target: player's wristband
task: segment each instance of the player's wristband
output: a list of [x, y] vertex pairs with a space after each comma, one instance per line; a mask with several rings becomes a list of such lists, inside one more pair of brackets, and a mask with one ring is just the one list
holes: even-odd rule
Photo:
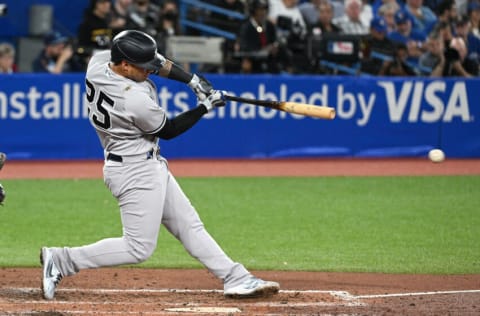
[[194, 75], [188, 72], [187, 72], [179, 66], [177, 64], [173, 63], [167, 78], [174, 80], [182, 82], [188, 84], [191, 80], [193, 76]]

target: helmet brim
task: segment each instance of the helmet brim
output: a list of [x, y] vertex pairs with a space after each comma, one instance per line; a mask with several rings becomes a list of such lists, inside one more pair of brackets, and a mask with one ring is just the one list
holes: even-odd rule
[[157, 71], [162, 68], [163, 64], [162, 65], [162, 61], [156, 54], [154, 58], [154, 59], [146, 63], [138, 63], [126, 61], [134, 65], [143, 69], [154, 71]]

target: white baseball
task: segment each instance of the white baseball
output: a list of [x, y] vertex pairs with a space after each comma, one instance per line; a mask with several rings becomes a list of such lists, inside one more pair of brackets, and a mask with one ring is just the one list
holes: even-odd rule
[[445, 160], [445, 156], [444, 152], [440, 149], [433, 149], [429, 151], [428, 156], [428, 157], [431, 161], [436, 163], [441, 162]]

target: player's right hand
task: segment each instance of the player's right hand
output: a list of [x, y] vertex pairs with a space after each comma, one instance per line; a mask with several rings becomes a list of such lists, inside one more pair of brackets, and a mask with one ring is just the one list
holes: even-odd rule
[[202, 105], [206, 107], [209, 112], [218, 107], [220, 107], [225, 106], [226, 102], [226, 97], [225, 99], [226, 91], [220, 90], [211, 90], [212, 93], [205, 100], [201, 101], [199, 101], [198, 105]]

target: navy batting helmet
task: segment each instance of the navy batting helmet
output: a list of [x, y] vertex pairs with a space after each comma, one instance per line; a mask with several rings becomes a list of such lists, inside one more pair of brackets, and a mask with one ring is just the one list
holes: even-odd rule
[[123, 60], [144, 69], [156, 71], [162, 67], [164, 61], [157, 55], [157, 45], [154, 39], [149, 35], [143, 32], [135, 30], [125, 30], [115, 36], [112, 42], [111, 55], [111, 61], [117, 63]]

